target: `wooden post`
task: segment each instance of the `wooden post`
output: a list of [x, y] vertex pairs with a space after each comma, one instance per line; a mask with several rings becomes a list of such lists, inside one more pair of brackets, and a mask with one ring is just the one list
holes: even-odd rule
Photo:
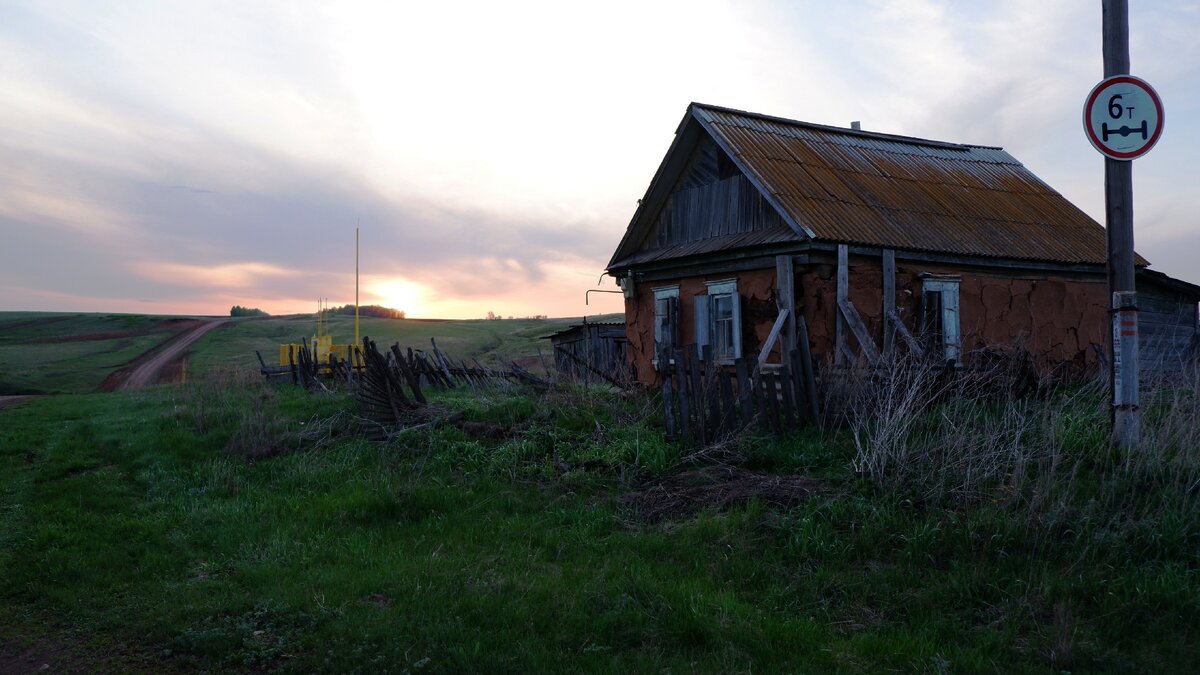
[[[796, 420], [794, 392], [794, 384], [789, 366], [785, 365], [780, 369], [778, 375], [779, 387], [782, 398], [784, 428], [788, 431], [794, 430], [796, 424]], [[793, 353], [798, 350], [792, 350]]]
[[806, 323], [802, 315], [798, 321], [798, 337], [801, 363], [798, 376], [802, 378], [805, 391], [805, 407], [803, 411], [806, 418], [814, 425], [819, 422], [819, 406], [812, 357], [809, 344], [809, 338]]
[[793, 261], [791, 255], [781, 255], [776, 257], [776, 304], [781, 316], [784, 311], [788, 311], [788, 317], [784, 326], [783, 335], [783, 344], [780, 351], [783, 364], [790, 365], [790, 355], [796, 344], [795, 298]]
[[676, 389], [679, 401], [679, 417], [681, 434], [685, 437], [692, 437], [691, 410], [691, 399], [692, 393], [689, 388], [689, 383], [683, 348], [676, 348], [674, 353], [675, 357]]
[[689, 380], [688, 385], [691, 395], [691, 406], [694, 411], [696, 423], [695, 434], [696, 439], [702, 446], [707, 444], [708, 440], [706, 431], [704, 385], [704, 381], [698, 354], [698, 350], [696, 344], [690, 344], [685, 348], [683, 360]]
[[891, 249], [884, 249], [883, 254], [883, 295], [882, 304], [884, 321], [883, 338], [883, 356], [890, 359], [894, 353], [895, 330], [891, 317], [895, 310], [896, 286], [895, 252]]
[[741, 426], [748, 425], [752, 419], [753, 415], [752, 407], [753, 381], [750, 376], [752, 370], [748, 358], [744, 357], [735, 361], [735, 367], [737, 386], [738, 404], [740, 411]]
[[674, 411], [674, 393], [672, 385], [669, 360], [671, 354], [664, 345], [659, 352], [659, 369], [664, 416], [668, 440], [673, 441], [677, 439]]
[[835, 308], [835, 350], [834, 363], [841, 364], [845, 359], [844, 353], [847, 349], [846, 340], [846, 323], [839, 308], [843, 300], [848, 300], [848, 246], [844, 244], [839, 244], [837, 250], [837, 284]]
[[[1137, 393], [1138, 388], [1137, 337], [1138, 329], [1134, 261], [1132, 161], [1115, 159], [1105, 156], [1106, 223], [1108, 250], [1107, 264], [1110, 295], [1112, 302], [1113, 339], [1110, 345], [1113, 441], [1124, 448], [1135, 446], [1140, 436]], [[1128, 39], [1128, 0], [1103, 0], [1102, 13], [1104, 78], [1130, 73], [1130, 59]]]

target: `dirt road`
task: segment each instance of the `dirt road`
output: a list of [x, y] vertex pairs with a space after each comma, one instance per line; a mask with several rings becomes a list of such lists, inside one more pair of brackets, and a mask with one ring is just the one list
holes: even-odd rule
[[189, 347], [208, 332], [226, 323], [224, 320], [211, 320], [203, 323], [188, 331], [179, 333], [169, 339], [160, 350], [138, 359], [132, 364], [132, 368], [115, 389], [119, 390], [129, 390], [143, 388], [155, 382], [161, 370], [177, 358]]
[[[16, 405], [31, 398], [31, 395], [15, 395], [11, 396], [0, 396], [0, 409]], [[4, 672], [1, 669], [0, 672]]]

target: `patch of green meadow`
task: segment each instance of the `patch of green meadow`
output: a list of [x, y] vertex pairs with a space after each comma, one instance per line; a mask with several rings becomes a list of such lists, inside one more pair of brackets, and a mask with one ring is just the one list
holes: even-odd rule
[[780, 440], [747, 438], [737, 447], [755, 471], [818, 476], [826, 492], [782, 512], [751, 501], [733, 509], [652, 525], [640, 523], [622, 498], [671, 473], [689, 450], [663, 441], [654, 398], [564, 384], [542, 395], [458, 390], [437, 394], [435, 403], [504, 433], [476, 436], [453, 426], [412, 430], [388, 444], [373, 443], [330, 422], [354, 404], [345, 393], [318, 394], [231, 376], [221, 381], [108, 395], [62, 396], [0, 411], [0, 614], [40, 627], [49, 636], [86, 625], [95, 639], [166, 666], [213, 671], [360, 672], [773, 671], [777, 672], [1185, 670], [1196, 661], [1200, 597], [1197, 527], [1187, 511], [1116, 531], [1082, 522], [1040, 530], [1002, 505], [944, 506], [861, 479], [849, 468], [854, 445], [844, 435], [801, 432]]

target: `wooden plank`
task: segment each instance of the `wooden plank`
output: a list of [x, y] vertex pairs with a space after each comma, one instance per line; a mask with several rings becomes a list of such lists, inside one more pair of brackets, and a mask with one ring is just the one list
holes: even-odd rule
[[683, 348], [676, 348], [675, 353], [675, 366], [673, 370], [675, 377], [675, 386], [678, 393], [678, 403], [681, 434], [685, 437], [693, 438], [693, 427], [691, 417], [691, 398], [693, 394], [690, 390], [685, 364]]
[[454, 379], [450, 371], [450, 365], [449, 361], [437, 346], [435, 340], [432, 336], [430, 339], [432, 348], [436, 362], [441, 368], [447, 380], [450, 384], [452, 388]]
[[404, 378], [413, 394], [413, 398], [422, 405], [426, 404], [427, 402], [421, 390], [419, 377], [415, 371], [410, 367], [409, 363], [400, 351], [398, 343], [392, 345], [391, 350], [396, 360], [397, 367]]
[[882, 305], [884, 320], [883, 343], [883, 355], [889, 358], [893, 356], [896, 330], [890, 317], [895, 313], [896, 287], [895, 251], [891, 249], [884, 249], [883, 254], [883, 301]]
[[757, 360], [760, 366], [765, 363], [774, 345], [785, 325], [789, 316], [791, 315], [791, 311], [787, 309], [781, 310], [768, 335], [760, 352]]
[[[794, 383], [789, 365], [785, 365], [778, 371], [779, 387], [782, 397], [783, 419], [783, 428], [789, 431], [793, 430], [797, 425], [795, 401], [794, 400]], [[798, 350], [793, 349], [789, 354], [797, 354]]]
[[767, 404], [768, 398], [768, 393], [766, 389], [767, 381], [769, 373], [764, 373], [753, 381], [752, 386], [756, 409], [759, 429], [764, 432], [771, 431], [771, 422]]
[[852, 302], [848, 299], [839, 299], [839, 306], [840, 312], [855, 336], [864, 354], [872, 365], [877, 365], [880, 361], [880, 354], [869, 332]]
[[736, 383], [735, 374], [718, 368], [713, 373], [713, 385], [714, 392], [719, 386], [720, 407], [715, 415], [711, 415], [715, 425], [713, 433], [714, 438], [722, 436], [736, 428], [737, 408], [733, 392]]
[[924, 355], [924, 350], [916, 339], [909, 331], [894, 311], [889, 317], [897, 332], [905, 342], [911, 353], [919, 357]]
[[783, 345], [780, 350], [782, 360], [785, 365], [790, 365], [790, 355], [796, 344], [795, 297], [795, 279], [793, 261], [791, 255], [781, 255], [776, 257], [776, 305], [781, 314], [786, 310], [789, 314], [784, 327], [783, 336]]
[[759, 413], [767, 415], [770, 431], [778, 436], [781, 432], [779, 414], [778, 378], [774, 372], [763, 372], [761, 378], [761, 388], [766, 405]]
[[708, 399], [708, 416], [713, 426], [713, 437], [720, 434], [721, 420], [721, 409], [720, 405], [718, 380], [721, 376], [722, 370], [712, 359], [712, 345], [704, 345], [700, 350], [706, 372], [705, 383], [705, 393]]
[[695, 423], [693, 431], [693, 435], [702, 446], [707, 444], [707, 423], [705, 417], [705, 403], [701, 370], [703, 366], [699, 361], [697, 348], [695, 344], [690, 344], [684, 350], [684, 361], [688, 379], [689, 398], [694, 414]]
[[800, 315], [797, 323], [799, 348], [800, 352], [801, 377], [806, 394], [806, 405], [803, 413], [810, 423], [816, 425], [819, 421], [819, 411], [820, 407], [818, 402], [815, 375], [807, 328], [804, 317]]
[[669, 352], [662, 348], [659, 352], [659, 368], [664, 416], [664, 421], [667, 432], [667, 440], [676, 440], [676, 424], [674, 410], [674, 393], [670, 377]]
[[753, 382], [750, 376], [749, 358], [742, 358], [735, 361], [738, 408], [740, 412], [739, 418], [742, 426], [747, 425], [753, 417], [752, 398], [752, 388]]
[[[840, 243], [837, 248], [837, 270], [836, 303], [839, 307], [843, 300], [848, 300], [848, 246]], [[834, 361], [839, 364], [843, 363], [846, 346], [846, 329], [845, 322], [840, 312], [835, 309], [835, 348]]]

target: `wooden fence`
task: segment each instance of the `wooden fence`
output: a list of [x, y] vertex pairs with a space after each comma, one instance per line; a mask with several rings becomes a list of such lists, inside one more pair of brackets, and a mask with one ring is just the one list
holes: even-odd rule
[[755, 425], [762, 431], [780, 434], [807, 424], [817, 424], [819, 414], [817, 393], [811, 358], [800, 349], [792, 350], [787, 365], [761, 365], [756, 357], [744, 357], [724, 365], [714, 364], [711, 347], [705, 346], [701, 352], [694, 344], [670, 353], [660, 353], [658, 364], [668, 440], [690, 439], [702, 445], [711, 443]]

